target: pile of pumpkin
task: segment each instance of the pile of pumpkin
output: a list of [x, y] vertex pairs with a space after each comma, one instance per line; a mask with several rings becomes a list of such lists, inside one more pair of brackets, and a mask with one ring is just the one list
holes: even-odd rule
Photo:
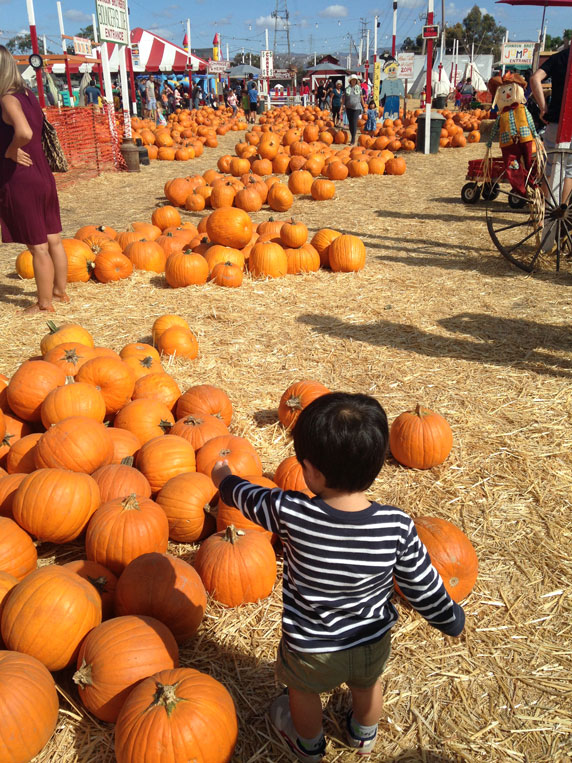
[[[220, 286], [237, 287], [241, 285], [245, 268], [256, 278], [280, 277], [289, 274], [314, 272], [323, 267], [338, 272], [354, 272], [365, 266], [366, 251], [362, 240], [358, 236], [346, 235], [329, 228], [319, 229], [309, 243], [307, 228], [304, 223], [292, 220], [271, 220], [255, 225], [246, 211], [229, 205], [222, 206], [202, 218], [197, 227], [191, 222], [182, 222], [179, 210], [170, 205], [164, 205], [153, 212], [151, 223], [133, 222], [128, 231], [119, 233], [108, 226], [85, 226], [77, 231], [75, 238], [62, 240], [68, 260], [68, 281], [73, 282], [87, 282], [92, 275], [103, 284], [127, 278], [136, 269], [165, 274], [166, 281], [173, 288], [204, 284], [208, 281]], [[23, 278], [34, 278], [32, 254], [27, 250], [17, 255], [16, 272]], [[193, 179], [178, 178], [167, 183], [169, 196], [178, 199], [177, 193], [184, 195], [193, 184]], [[268, 188], [263, 182], [249, 185], [248, 193], [257, 193], [258, 186]], [[288, 208], [289, 204], [283, 204], [280, 208]]]
[[178, 109], [168, 117], [167, 125], [156, 125], [151, 119], [132, 118], [133, 140], [139, 139], [146, 148], [150, 159], [169, 160], [186, 160], [201, 156], [204, 147], [213, 148], [218, 146], [217, 136], [223, 136], [229, 131], [239, 131], [248, 128], [242, 109], [233, 117], [231, 108], [221, 108], [217, 110], [207, 107], [197, 110]]
[[[270, 533], [246, 519], [238, 510], [221, 502], [210, 476], [215, 462], [224, 457], [233, 472], [263, 486], [308, 491], [299, 462], [290, 456], [277, 467], [273, 481], [263, 476], [262, 462], [251, 443], [229, 431], [234, 407], [224, 391], [209, 384], [195, 385], [182, 394], [174, 378], [164, 371], [153, 346], [130, 343], [119, 352], [96, 346], [87, 329], [71, 323], [49, 332], [40, 342], [41, 358], [25, 361], [10, 378], [0, 379], [0, 635], [8, 651], [0, 651], [0, 760], [27, 761], [40, 751], [55, 729], [58, 712], [57, 693], [49, 671], [71, 669], [81, 702], [99, 720], [116, 723], [115, 750], [118, 763], [142, 763], [150, 733], [160, 736], [172, 763], [195, 758], [211, 763], [230, 761], [237, 736], [236, 713], [231, 695], [218, 681], [191, 668], [179, 668], [178, 646], [197, 634], [207, 605], [207, 594], [228, 607], [269, 597], [278, 572]], [[453, 444], [450, 427], [440, 415], [419, 407], [396, 418], [391, 427], [390, 447], [397, 461], [418, 468], [430, 468], [445, 461]], [[448, 521], [427, 517], [416, 519], [417, 529], [452, 596], [459, 601], [471, 591], [477, 575], [477, 557], [467, 537]], [[316, 381], [300, 381], [288, 387], [278, 405], [278, 419], [290, 431], [303, 407], [330, 390]], [[37, 550], [32, 538], [61, 546], [82, 541], [86, 559], [37, 567]], [[154, 342], [187, 324], [180, 316], [158, 317], [152, 328]], [[168, 539], [182, 543], [202, 543], [191, 564], [167, 553]]]

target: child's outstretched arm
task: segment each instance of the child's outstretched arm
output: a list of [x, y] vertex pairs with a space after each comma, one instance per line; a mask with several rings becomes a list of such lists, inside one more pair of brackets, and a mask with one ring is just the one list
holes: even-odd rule
[[211, 476], [215, 486], [219, 488], [221, 498], [224, 503], [233, 506], [242, 512], [247, 518], [271, 532], [280, 534], [281, 528], [279, 513], [282, 490], [265, 488], [233, 475], [226, 462], [221, 461], [216, 463], [212, 471]]
[[449, 636], [459, 636], [464, 629], [465, 619], [464, 610], [449, 595], [438, 572], [433, 566], [426, 550], [418, 536], [412, 521], [411, 528], [400, 551], [394, 571], [395, 579], [404, 595], [414, 608], [433, 626]]

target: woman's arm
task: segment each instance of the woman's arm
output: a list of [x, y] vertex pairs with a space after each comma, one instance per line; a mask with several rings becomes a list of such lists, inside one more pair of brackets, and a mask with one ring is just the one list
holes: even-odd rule
[[542, 85], [542, 81], [548, 76], [545, 70], [539, 68], [530, 78], [529, 84], [531, 89], [532, 94], [540, 110], [540, 117], [544, 122], [544, 117], [547, 109], [544, 91]]
[[28, 144], [33, 136], [33, 132], [24, 113], [20, 103], [16, 97], [12, 95], [6, 95], [1, 98], [2, 112], [2, 117], [5, 122], [13, 127], [14, 131], [14, 136], [5, 153], [5, 157], [19, 164], [30, 167], [33, 163], [28, 153], [24, 152], [22, 147]]

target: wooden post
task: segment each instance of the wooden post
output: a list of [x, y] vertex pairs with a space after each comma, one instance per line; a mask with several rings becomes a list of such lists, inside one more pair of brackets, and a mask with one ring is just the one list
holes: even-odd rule
[[[38, 41], [35, 20], [35, 15], [34, 11], [33, 0], [27, 0], [27, 9], [30, 31], [32, 50], [34, 54], [39, 54]], [[38, 93], [38, 99], [41, 107], [45, 109], [45, 98], [42, 75], [42, 69], [36, 69], [36, 78]]]

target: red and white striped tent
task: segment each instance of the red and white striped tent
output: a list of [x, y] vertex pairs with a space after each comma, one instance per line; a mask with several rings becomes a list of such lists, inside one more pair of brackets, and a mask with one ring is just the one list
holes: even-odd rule
[[[148, 72], [184, 72], [188, 69], [189, 55], [182, 47], [164, 39], [150, 31], [138, 27], [131, 30], [131, 36], [133, 67], [135, 73]], [[119, 47], [113, 43], [104, 43], [107, 47], [111, 72], [118, 72], [119, 56]], [[191, 54], [192, 71], [197, 71], [207, 66], [207, 62], [203, 59]]]
[[[134, 73], [153, 72], [185, 72], [189, 67], [189, 55], [185, 49], [147, 30], [137, 27], [130, 32], [133, 67]], [[103, 43], [107, 49], [111, 73], [117, 73], [119, 69], [119, 58], [120, 46], [113, 43]], [[191, 53], [192, 71], [206, 71], [207, 61]], [[87, 63], [79, 65], [70, 65], [70, 73], [91, 71], [99, 65]], [[65, 65], [58, 63], [52, 67], [53, 73], [62, 75], [65, 71]], [[95, 57], [100, 48], [94, 47], [93, 52]]]

